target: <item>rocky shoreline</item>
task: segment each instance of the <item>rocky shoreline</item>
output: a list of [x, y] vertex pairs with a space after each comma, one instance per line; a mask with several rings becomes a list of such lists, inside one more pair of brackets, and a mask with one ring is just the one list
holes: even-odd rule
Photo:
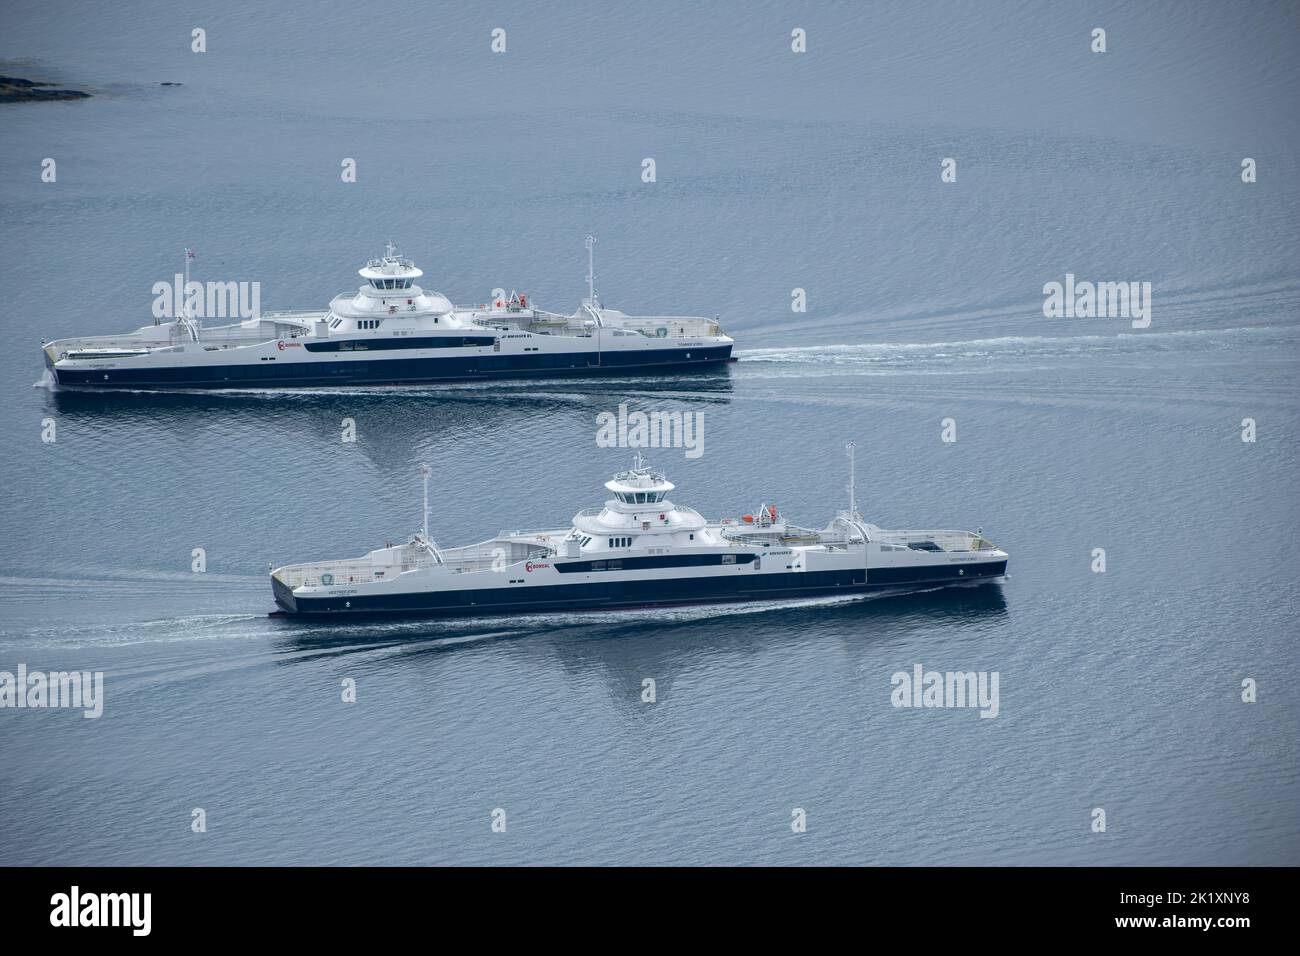
[[0, 76], [0, 103], [28, 102], [62, 100], [71, 100], [89, 98], [91, 94], [78, 90], [53, 88], [54, 84], [17, 77]]

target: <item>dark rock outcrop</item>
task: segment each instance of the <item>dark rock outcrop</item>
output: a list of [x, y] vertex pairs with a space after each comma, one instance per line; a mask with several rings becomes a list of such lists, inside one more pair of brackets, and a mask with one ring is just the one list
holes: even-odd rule
[[52, 88], [53, 84], [16, 77], [0, 76], [0, 103], [27, 102], [59, 100], [69, 100], [89, 98], [91, 94], [77, 90]]

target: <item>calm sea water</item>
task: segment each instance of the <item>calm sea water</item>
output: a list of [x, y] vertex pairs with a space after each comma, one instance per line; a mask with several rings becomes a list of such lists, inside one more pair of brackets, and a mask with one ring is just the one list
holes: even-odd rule
[[[794, 18], [780, 5], [478, 9], [409, 3], [299, 14], [252, 4], [100, 10], [90, 5], [9, 5], [0, 35], [1, 72], [45, 76], [97, 94], [85, 102], [0, 107], [0, 287], [7, 346], [0, 355], [0, 668], [104, 670], [105, 713], [0, 710], [0, 863], [860, 863], [1279, 864], [1300, 862], [1295, 565], [1300, 343], [1295, 8], [1261, 5], [1246, 19], [1208, 5], [1051, 11], [1038, 5], [830, 7]], [[564, 526], [629, 454], [596, 447], [596, 415], [620, 406], [703, 413], [704, 455], [656, 451], [682, 502], [717, 517], [773, 501], [802, 524], [820, 525], [845, 503], [843, 442], [856, 439], [861, 509], [882, 526], [980, 528], [1013, 556], [1006, 585], [886, 598], [450, 622], [321, 626], [273, 618], [267, 564], [360, 553], [419, 526], [419, 463], [434, 468], [433, 534], [448, 545], [479, 540], [504, 527]], [[701, 377], [214, 395], [66, 395], [39, 386], [41, 337], [126, 330], [149, 320], [150, 288], [197, 248], [196, 279], [260, 280], [264, 308], [321, 307], [391, 235], [426, 270], [427, 284], [463, 302], [511, 286], [560, 311], [578, 303], [590, 231], [604, 300], [632, 312], [718, 312], [738, 341], [740, 363]], [[1115, 319], [1044, 319], [1041, 287], [1069, 272], [1091, 279], [1153, 282], [1151, 328]], [[1000, 714], [892, 708], [890, 677], [915, 666], [1000, 673]], [[364, 17], [381, 15], [398, 34], [367, 43]], [[1111, 51], [1088, 54], [1088, 30], [1106, 25]], [[809, 53], [788, 53], [791, 27], [808, 29]], [[940, 184], [939, 160], [958, 158], [958, 182]], [[208, 30], [208, 54], [188, 52], [194, 26]], [[487, 49], [494, 26], [508, 29], [507, 54]], [[1243, 156], [1258, 159], [1259, 182], [1239, 181]], [[339, 182], [342, 158], [358, 160], [359, 182]], [[38, 181], [42, 158], [57, 159], [58, 183]], [[790, 312], [792, 288], [807, 289], [809, 312]], [[658, 183], [640, 182], [642, 158], [656, 158]], [[1106, 808], [1107, 833], [1090, 832], [1092, 808]], [[357, 443], [339, 441], [343, 417], [356, 419]], [[194, 807], [207, 810], [208, 833], [190, 832]], [[808, 832], [790, 832], [794, 807], [808, 811]], [[1258, 703], [1240, 702], [1245, 677], [1258, 681]], [[207, 572], [190, 572], [192, 549], [206, 549]], [[1091, 572], [1093, 548], [1106, 548], [1107, 573]], [[1258, 442], [1240, 441], [1245, 417], [1257, 420]], [[507, 833], [490, 832], [496, 807], [507, 810]], [[957, 442], [940, 441], [942, 419], [956, 420]], [[657, 681], [657, 703], [641, 702], [643, 679]]]

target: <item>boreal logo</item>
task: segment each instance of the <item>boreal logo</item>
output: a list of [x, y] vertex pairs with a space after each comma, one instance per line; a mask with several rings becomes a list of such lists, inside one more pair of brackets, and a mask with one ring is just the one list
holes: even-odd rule
[[546, 563], [542, 563], [526, 562], [525, 568], [527, 572], [531, 572], [536, 569], [550, 568], [550, 565]]

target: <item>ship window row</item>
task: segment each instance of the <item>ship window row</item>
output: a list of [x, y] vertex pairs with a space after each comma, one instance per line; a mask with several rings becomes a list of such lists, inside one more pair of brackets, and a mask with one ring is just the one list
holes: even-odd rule
[[619, 559], [560, 562], [554, 566], [561, 574], [596, 572], [619, 570], [644, 570], [664, 568], [701, 567], [731, 565], [756, 565], [758, 556], [754, 554], [670, 554], [650, 556], [631, 556]]
[[359, 320], [357, 323], [357, 329], [377, 329], [380, 325], [381, 320], [375, 319], [369, 319], [365, 320]]
[[628, 504], [650, 504], [662, 502], [665, 497], [666, 492], [630, 492], [624, 493], [616, 492], [615, 497], [618, 501]]
[[417, 337], [369, 340], [343, 340], [323, 342], [307, 342], [304, 347], [310, 352], [333, 352], [342, 351], [436, 349], [480, 347], [491, 347], [495, 341], [492, 337], [480, 336], [442, 336], [440, 337]]
[[377, 289], [409, 289], [412, 285], [414, 279], [370, 279], [372, 286]]
[[368, 364], [364, 362], [350, 362], [343, 364], [338, 364], [315, 362], [299, 362], [285, 363], [272, 361], [265, 364], [220, 367], [208, 375], [206, 381], [215, 382], [226, 380], [253, 378], [260, 379], [278, 378], [311, 379], [327, 376], [362, 376], [367, 370]]
[[631, 547], [632, 543], [632, 537], [615, 537], [609, 539], [609, 549]]

